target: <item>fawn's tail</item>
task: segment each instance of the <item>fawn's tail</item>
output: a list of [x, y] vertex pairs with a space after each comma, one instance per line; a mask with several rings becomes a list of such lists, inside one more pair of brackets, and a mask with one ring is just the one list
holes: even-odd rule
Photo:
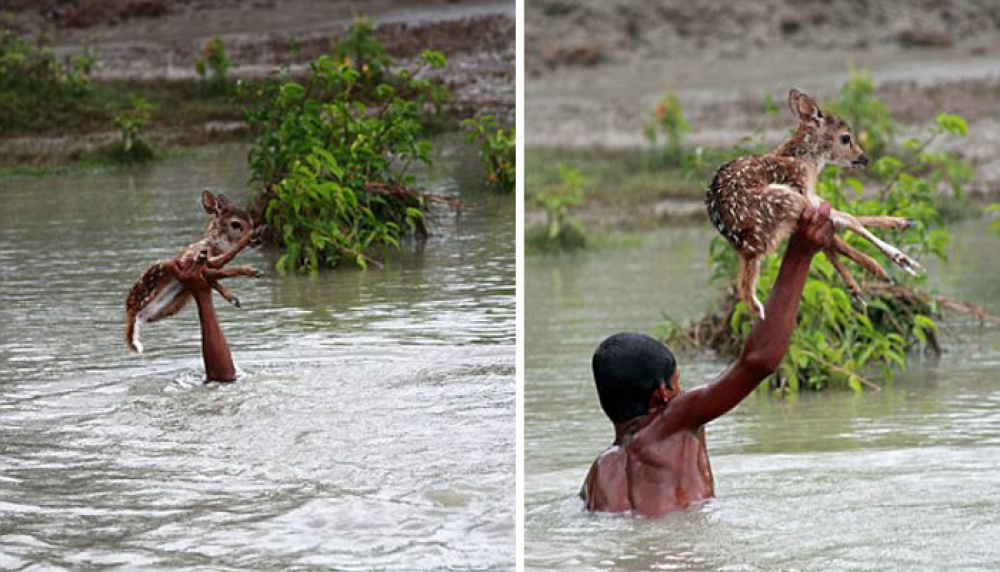
[[143, 346], [140, 340], [141, 325], [145, 322], [132, 313], [128, 313], [127, 322], [125, 332], [125, 339], [126, 345], [129, 351], [135, 353], [143, 353]]

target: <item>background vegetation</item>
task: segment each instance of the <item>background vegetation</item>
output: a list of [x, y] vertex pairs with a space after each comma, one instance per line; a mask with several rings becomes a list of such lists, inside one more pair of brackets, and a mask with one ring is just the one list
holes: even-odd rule
[[478, 153], [486, 171], [488, 183], [493, 187], [508, 192], [513, 192], [516, 184], [516, 171], [515, 167], [516, 151], [516, 132], [514, 127], [507, 128], [497, 124], [494, 115], [485, 114], [465, 120], [461, 123], [466, 130], [465, 139], [470, 144], [478, 146]]

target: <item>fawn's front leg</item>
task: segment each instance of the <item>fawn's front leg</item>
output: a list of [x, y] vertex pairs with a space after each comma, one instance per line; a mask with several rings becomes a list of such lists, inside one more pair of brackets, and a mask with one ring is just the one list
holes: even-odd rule
[[863, 308], [867, 305], [863, 295], [862, 290], [848, 269], [839, 258], [836, 250], [832, 246], [824, 250], [825, 255], [831, 264], [843, 280], [855, 303]]
[[247, 233], [235, 244], [228, 250], [214, 257], [209, 257], [207, 265], [211, 268], [215, 269], [223, 267], [239, 254], [241, 251], [254, 242], [259, 239], [260, 227], [251, 232]]
[[262, 277], [263, 273], [259, 270], [249, 265], [242, 265], [233, 267], [218, 269], [206, 269], [205, 273], [208, 278], [216, 280], [241, 276], [256, 278]]
[[912, 275], [917, 275], [923, 270], [920, 264], [895, 247], [883, 241], [874, 235], [857, 220], [854, 216], [837, 211], [832, 211], [830, 217], [838, 229], [848, 229], [862, 236], [874, 245], [881, 251], [887, 255], [893, 262]]

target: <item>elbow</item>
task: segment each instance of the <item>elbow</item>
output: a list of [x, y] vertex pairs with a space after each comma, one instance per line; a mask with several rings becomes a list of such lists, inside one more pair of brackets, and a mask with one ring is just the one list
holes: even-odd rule
[[751, 351], [744, 354], [741, 360], [743, 367], [757, 379], [763, 379], [775, 373], [780, 365], [784, 355], [772, 352], [760, 351]]

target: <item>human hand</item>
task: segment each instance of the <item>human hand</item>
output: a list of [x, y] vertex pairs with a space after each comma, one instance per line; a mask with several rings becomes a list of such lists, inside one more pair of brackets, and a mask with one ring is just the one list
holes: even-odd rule
[[814, 254], [819, 251], [830, 247], [834, 238], [835, 228], [830, 216], [831, 206], [829, 202], [823, 202], [818, 208], [812, 207], [807, 207], [800, 216], [796, 233], [792, 236], [792, 243], [798, 248], [803, 249], [810, 254]]
[[180, 282], [193, 294], [209, 294], [211, 287], [204, 273], [208, 255], [207, 251], [203, 250], [196, 255], [188, 255], [180, 257], [170, 261], [170, 269], [175, 278]]

